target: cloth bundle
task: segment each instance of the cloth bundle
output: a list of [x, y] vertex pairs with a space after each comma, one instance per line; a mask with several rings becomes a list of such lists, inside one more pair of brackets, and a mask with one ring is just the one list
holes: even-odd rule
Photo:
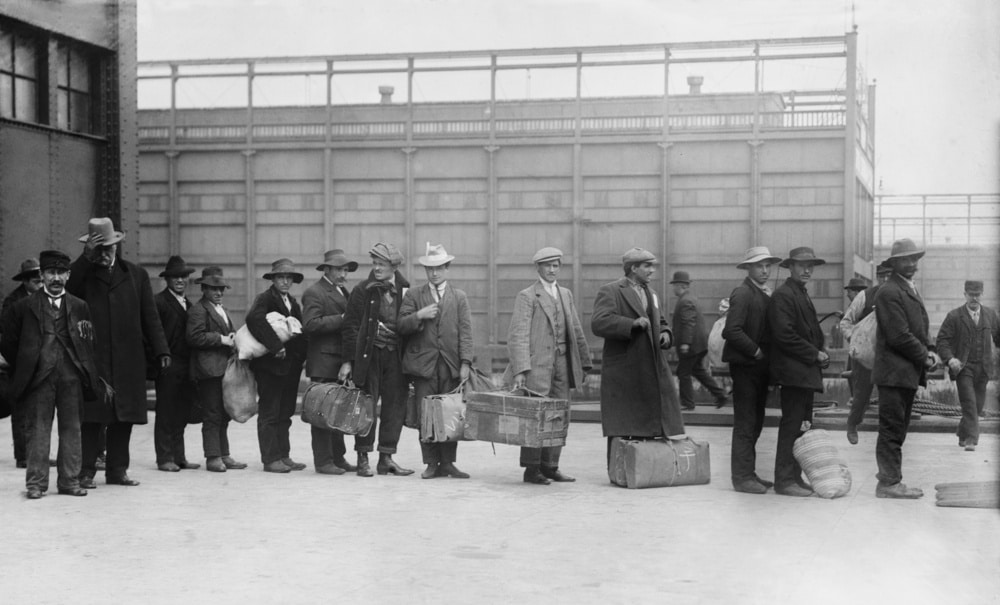
[[725, 343], [722, 333], [725, 327], [726, 320], [725, 315], [716, 320], [708, 336], [708, 349], [707, 358], [711, 367], [728, 369], [728, 363], [722, 361], [723, 350]]
[[229, 358], [223, 380], [223, 401], [225, 410], [234, 421], [244, 423], [258, 413], [258, 408], [256, 383], [254, 375], [247, 360], [239, 359], [234, 355]]
[[[246, 325], [242, 325], [237, 331], [235, 335], [237, 353], [239, 360], [247, 360], [264, 356], [268, 353], [268, 349], [252, 335]], [[289, 341], [293, 336], [302, 333], [301, 321], [291, 316], [284, 316], [277, 312], [271, 312], [264, 316], [282, 343]]]
[[872, 369], [875, 356], [875, 347], [877, 328], [876, 314], [872, 312], [855, 325], [851, 334], [850, 345], [850, 357], [856, 360], [868, 369]]

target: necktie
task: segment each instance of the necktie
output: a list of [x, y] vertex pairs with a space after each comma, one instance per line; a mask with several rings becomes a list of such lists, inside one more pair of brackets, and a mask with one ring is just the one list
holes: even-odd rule
[[50, 305], [51, 303], [52, 308], [58, 310], [60, 307], [59, 302], [59, 298], [55, 297], [49, 297]]
[[438, 288], [436, 286], [435, 290], [437, 295], [437, 301], [439, 302], [443, 299], [444, 291], [444, 287]]

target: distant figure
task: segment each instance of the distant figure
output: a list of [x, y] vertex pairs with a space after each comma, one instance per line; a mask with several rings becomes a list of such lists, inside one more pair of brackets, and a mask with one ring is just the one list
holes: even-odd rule
[[717, 408], [723, 407], [727, 402], [726, 391], [717, 384], [706, 367], [705, 360], [708, 350], [708, 339], [702, 314], [698, 306], [698, 301], [690, 291], [690, 275], [684, 271], [676, 271], [670, 283], [677, 298], [673, 315], [672, 323], [679, 359], [677, 370], [681, 404], [684, 410], [694, 410], [696, 406], [694, 402], [692, 378], [696, 379], [713, 395]]
[[[0, 313], [1, 318], [18, 301], [31, 295], [42, 287], [42, 280], [38, 259], [30, 258], [24, 260], [21, 264], [19, 273], [14, 276], [12, 280], [21, 282], [19, 286], [12, 290], [3, 301]], [[17, 468], [26, 468], [27, 464], [26, 437], [25, 419], [19, 406], [12, 404], [11, 423], [15, 463]]]

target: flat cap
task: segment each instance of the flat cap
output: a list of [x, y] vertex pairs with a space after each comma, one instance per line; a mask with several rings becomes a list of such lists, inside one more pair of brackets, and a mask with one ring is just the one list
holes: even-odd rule
[[637, 247], [633, 247], [624, 254], [622, 258], [623, 265], [647, 262], [656, 263], [656, 257], [650, 252], [644, 249]]
[[536, 264], [553, 261], [554, 260], [559, 260], [563, 257], [563, 252], [557, 248], [553, 247], [544, 247], [536, 252], [532, 258], [532, 262]]
[[388, 262], [394, 266], [400, 265], [403, 261], [403, 257], [399, 250], [394, 245], [386, 243], [380, 242], [374, 245], [369, 251], [370, 256], [374, 258], [378, 258]]
[[966, 280], [964, 286], [964, 291], [971, 294], [982, 294], [984, 289], [984, 285], [982, 281], [974, 280]]

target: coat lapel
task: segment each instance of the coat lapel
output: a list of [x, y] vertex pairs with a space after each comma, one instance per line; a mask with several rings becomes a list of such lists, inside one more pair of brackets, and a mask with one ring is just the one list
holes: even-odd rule
[[647, 314], [644, 301], [640, 301], [638, 293], [635, 292], [628, 280], [623, 278], [620, 282], [620, 286], [622, 289], [622, 293], [624, 298], [636, 314], [640, 317], [647, 316]]
[[203, 298], [201, 301], [202, 306], [206, 309], [209, 318], [217, 327], [219, 332], [223, 334], [227, 334], [232, 332], [231, 320], [228, 321], [229, 325], [224, 324], [221, 316], [219, 315], [214, 306], [207, 298]]
[[554, 332], [556, 327], [555, 310], [555, 301], [546, 291], [540, 282], [536, 281], [534, 285], [534, 293], [543, 311], [546, 315]]

